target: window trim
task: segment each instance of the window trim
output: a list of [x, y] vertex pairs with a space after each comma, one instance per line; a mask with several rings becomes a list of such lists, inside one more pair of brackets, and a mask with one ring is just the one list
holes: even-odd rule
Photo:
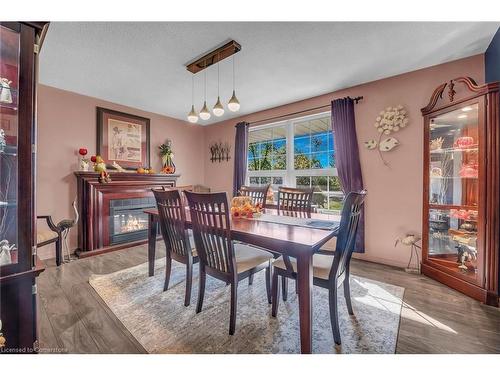
[[320, 176], [332, 176], [334, 177], [338, 176], [337, 168], [306, 169], [300, 170], [296, 170], [294, 167], [295, 152], [294, 151], [294, 125], [299, 122], [312, 120], [324, 117], [331, 114], [331, 111], [326, 111], [314, 114], [302, 116], [276, 122], [254, 126], [249, 129], [250, 132], [282, 126], [286, 126], [286, 145], [287, 149], [286, 156], [286, 169], [282, 170], [269, 170], [249, 171], [247, 165], [246, 178], [245, 180], [248, 185], [251, 177], [283, 177], [283, 186], [296, 187], [296, 177], [303, 176], [311, 177]]

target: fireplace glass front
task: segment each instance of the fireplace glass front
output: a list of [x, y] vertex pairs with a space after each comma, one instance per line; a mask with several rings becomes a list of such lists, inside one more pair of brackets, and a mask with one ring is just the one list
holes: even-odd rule
[[110, 222], [109, 241], [110, 245], [147, 239], [148, 219], [148, 215], [143, 212], [145, 209], [157, 207], [154, 197], [146, 197], [142, 198], [133, 198], [110, 200]]

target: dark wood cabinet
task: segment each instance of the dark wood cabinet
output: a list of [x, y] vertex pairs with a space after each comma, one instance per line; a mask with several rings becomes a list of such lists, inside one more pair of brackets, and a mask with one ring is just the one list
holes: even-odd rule
[[440, 85], [434, 92], [428, 104], [422, 111], [424, 118], [424, 151], [423, 244], [422, 269], [423, 273], [484, 303], [498, 306], [499, 285], [500, 183], [499, 83], [477, 85], [472, 78], [460, 77]]
[[36, 150], [36, 97], [37, 57], [48, 24], [40, 22], [1, 22], [0, 27], [0, 248], [0, 307], [1, 333], [5, 342], [0, 351], [30, 353], [37, 351], [36, 299], [36, 278], [43, 269], [36, 255], [35, 232], [35, 172]]

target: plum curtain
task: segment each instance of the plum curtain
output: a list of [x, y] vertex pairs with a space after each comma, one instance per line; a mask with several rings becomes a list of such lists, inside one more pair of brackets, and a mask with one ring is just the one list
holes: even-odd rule
[[[336, 161], [336, 165], [340, 182], [344, 193], [346, 194], [352, 191], [359, 191], [363, 189], [363, 184], [355, 122], [354, 105], [354, 100], [348, 97], [334, 100], [331, 104], [332, 128], [334, 135], [334, 141]], [[355, 252], [364, 252], [365, 247], [364, 236], [364, 207], [361, 212], [360, 220], [358, 226], [355, 248]]]
[[245, 122], [240, 122], [235, 126], [236, 130], [234, 152], [234, 163], [233, 186], [233, 196], [237, 196], [239, 190], [241, 186], [245, 184], [247, 168], [248, 137], [249, 123]]

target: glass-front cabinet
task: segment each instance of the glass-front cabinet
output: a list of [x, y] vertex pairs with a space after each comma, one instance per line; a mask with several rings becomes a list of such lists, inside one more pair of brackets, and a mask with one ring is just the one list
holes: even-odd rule
[[37, 297], [36, 278], [43, 269], [36, 255], [35, 238], [35, 204], [36, 118], [36, 91], [37, 55], [47, 23], [39, 22], [0, 22], [0, 324], [0, 345], [11, 354], [20, 350], [27, 353], [36, 352], [37, 346], [36, 305]]
[[493, 305], [499, 301], [492, 296], [488, 297], [488, 293], [498, 295], [498, 272], [495, 281], [491, 274], [492, 267], [491, 262], [498, 262], [498, 236], [494, 239], [494, 225], [487, 220], [489, 216], [498, 225], [498, 174], [495, 170], [498, 166], [498, 151], [491, 156], [492, 151], [499, 147], [498, 140], [490, 136], [498, 136], [498, 129], [490, 129], [495, 122], [498, 128], [498, 112], [492, 112], [490, 106], [499, 106], [491, 100], [498, 100], [498, 85], [489, 85], [478, 86], [470, 78], [458, 78], [438, 87], [426, 108], [422, 109], [424, 116], [424, 199], [423, 226], [423, 261], [422, 270], [426, 274], [461, 291], [485, 302], [489, 299]]
[[18, 157], [19, 135], [19, 85], [20, 63], [20, 32], [0, 25], [0, 267], [7, 269], [18, 263], [18, 223], [17, 219], [18, 195], [18, 173], [19, 161]]

